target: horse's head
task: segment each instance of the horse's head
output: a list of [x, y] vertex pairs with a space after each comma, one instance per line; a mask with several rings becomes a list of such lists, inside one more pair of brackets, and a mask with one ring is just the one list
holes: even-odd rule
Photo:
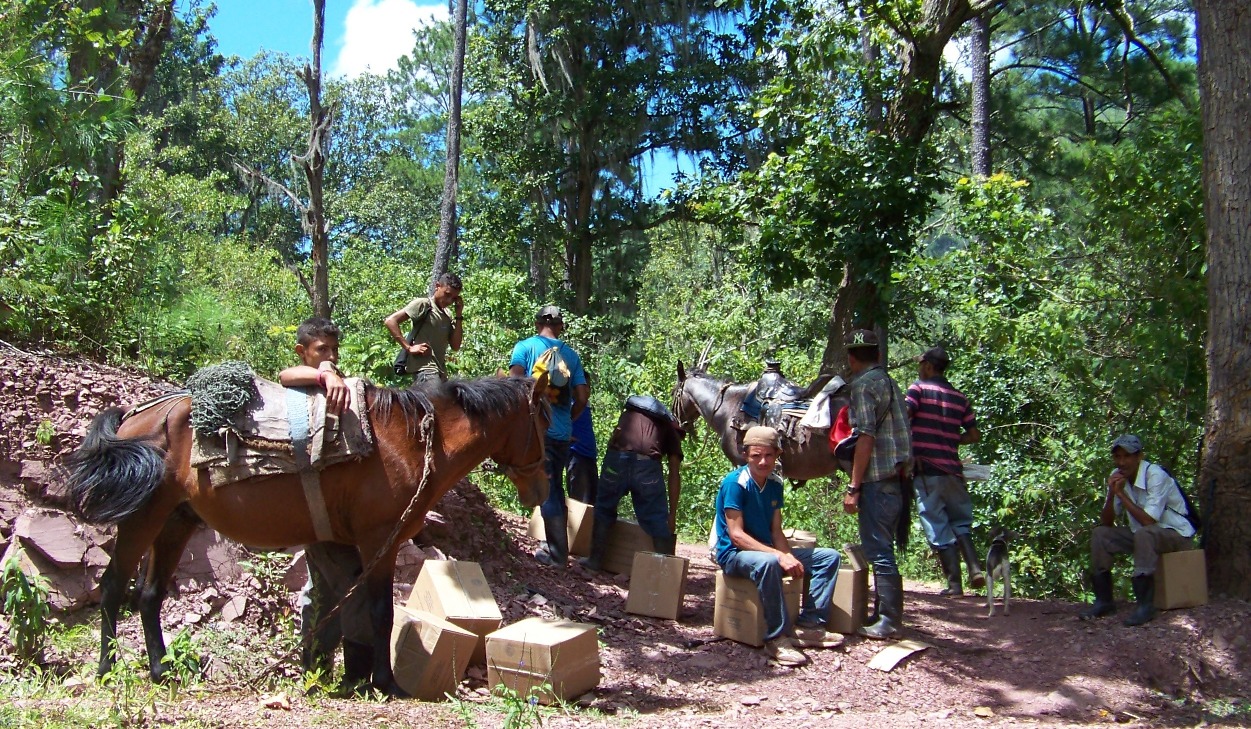
[[[681, 361], [677, 364], [677, 378], [675, 387], [672, 393], [672, 404], [671, 409], [678, 422], [680, 428], [688, 435], [693, 434], [695, 422], [701, 414], [695, 401], [686, 390], [688, 376]], [[701, 374], [697, 371], [693, 371], [690, 377], [697, 377]]]
[[519, 499], [525, 507], [537, 506], [546, 500], [550, 486], [546, 470], [545, 457], [545, 435], [551, 421], [551, 408], [547, 397], [548, 381], [546, 372], [534, 380], [525, 403], [529, 416], [525, 418], [512, 418], [508, 433], [499, 439], [499, 449], [490, 455], [517, 488]]

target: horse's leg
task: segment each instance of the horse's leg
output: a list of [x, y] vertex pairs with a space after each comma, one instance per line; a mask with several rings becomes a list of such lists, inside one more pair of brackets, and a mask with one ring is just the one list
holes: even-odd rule
[[143, 586], [140, 593], [139, 608], [148, 655], [150, 674], [154, 681], [161, 681], [167, 669], [163, 661], [166, 651], [160, 617], [161, 607], [173, 574], [177, 567], [184, 549], [192, 534], [203, 522], [184, 504], [171, 514], [153, 543], [152, 552]]
[[116, 661], [116, 626], [121, 605], [126, 595], [128, 586], [142, 558], [151, 546], [165, 520], [154, 517], [158, 512], [148, 505], [118, 525], [112, 557], [101, 578], [101, 649], [97, 675], [102, 676], [110, 672]]

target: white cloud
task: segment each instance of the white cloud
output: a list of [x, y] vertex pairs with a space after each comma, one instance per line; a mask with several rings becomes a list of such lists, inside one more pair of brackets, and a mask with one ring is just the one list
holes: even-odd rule
[[410, 52], [414, 46], [413, 30], [437, 21], [447, 20], [449, 16], [447, 2], [419, 5], [413, 0], [355, 0], [346, 17], [343, 40], [331, 73], [336, 76], [355, 77], [367, 71], [380, 74], [395, 67], [398, 58]]

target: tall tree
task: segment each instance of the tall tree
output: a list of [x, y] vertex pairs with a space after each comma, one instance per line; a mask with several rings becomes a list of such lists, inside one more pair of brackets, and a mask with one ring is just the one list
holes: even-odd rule
[[310, 239], [310, 259], [313, 275], [312, 281], [298, 268], [292, 267], [309, 296], [314, 316], [331, 318], [332, 304], [329, 294], [329, 229], [325, 208], [325, 193], [324, 182], [327, 150], [330, 144], [330, 132], [334, 118], [333, 108], [322, 104], [321, 58], [324, 38], [325, 0], [313, 0], [314, 25], [311, 43], [311, 60], [297, 74], [307, 89], [309, 108], [308, 147], [303, 155], [291, 154], [291, 160], [301, 172], [308, 196], [307, 202], [289, 188], [258, 170], [243, 163], [237, 163], [237, 168], [245, 177], [261, 182], [275, 194], [287, 198], [299, 213], [302, 230]]
[[1251, 123], [1251, 14], [1242, 0], [1197, 0], [1200, 85], [1204, 134], [1203, 155], [1209, 292], [1208, 397], [1204, 453], [1200, 481], [1208, 524], [1207, 544], [1210, 581], [1218, 592], [1251, 599], [1251, 484], [1246, 477], [1251, 471], [1251, 390], [1246, 377], [1251, 368], [1251, 315], [1246, 304], [1246, 292], [1251, 289], [1251, 137], [1246, 135]]
[[453, 24], [454, 41], [449, 110], [447, 124], [445, 175], [440, 210], [440, 226], [429, 292], [433, 296], [434, 282], [448, 269], [450, 262], [457, 257], [457, 217], [456, 212], [461, 146], [461, 117], [463, 82], [466, 50], [467, 22], [467, 0], [454, 0]]
[[972, 20], [969, 46], [971, 74], [971, 167], [974, 175], [988, 177], [992, 168], [989, 133], [990, 121], [990, 59], [991, 20], [990, 13], [983, 13]]

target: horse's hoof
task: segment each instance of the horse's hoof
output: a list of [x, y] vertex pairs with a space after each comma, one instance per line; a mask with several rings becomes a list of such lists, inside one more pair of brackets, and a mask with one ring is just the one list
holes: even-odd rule
[[[389, 698], [408, 698], [408, 694], [401, 689], [393, 680], [388, 682], [378, 683], [372, 684], [373, 688], [383, 695]], [[361, 684], [361, 687], [369, 686], [371, 684]]]

